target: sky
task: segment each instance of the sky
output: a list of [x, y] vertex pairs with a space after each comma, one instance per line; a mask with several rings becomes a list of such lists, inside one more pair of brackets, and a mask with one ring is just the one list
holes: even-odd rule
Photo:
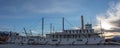
[[29, 30], [32, 30], [32, 32], [37, 34], [41, 34], [41, 18], [44, 17], [45, 21], [45, 29], [44, 33], [48, 33], [50, 31], [49, 27], [50, 29], [50, 23], [52, 23], [54, 25], [55, 31], [58, 31], [62, 30], [62, 17], [66, 18], [65, 19], [65, 29], [67, 29], [79, 27], [79, 28], [81, 27], [81, 23], [80, 16], [83, 15], [84, 17], [84, 24], [89, 23], [93, 24], [93, 27], [97, 29], [99, 28], [100, 24], [101, 21], [102, 27], [105, 30], [103, 31], [110, 32], [120, 32], [120, 20], [119, 16], [120, 12], [120, 1], [118, 0], [0, 0], [0, 30], [3, 31], [14, 31], [20, 33], [24, 33], [23, 28], [26, 28], [27, 32], [29, 32]]

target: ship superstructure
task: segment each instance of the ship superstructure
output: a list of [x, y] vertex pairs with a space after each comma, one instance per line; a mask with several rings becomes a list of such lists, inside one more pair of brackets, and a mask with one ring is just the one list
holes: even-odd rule
[[86, 28], [82, 30], [83, 29], [77, 29], [69, 30], [65, 30], [62, 32], [58, 32], [50, 34], [46, 34], [46, 38], [49, 39], [51, 39], [49, 44], [99, 44], [104, 42], [104, 38], [103, 38], [99, 36], [101, 33], [98, 33], [94, 32], [94, 29], [92, 29], [92, 25], [90, 24], [86, 24], [85, 26]]
[[[49, 39], [50, 39], [48, 44], [100, 44], [104, 43], [104, 38], [99, 35], [103, 33], [94, 32], [94, 29], [92, 28], [92, 24], [85, 24], [85, 28], [84, 29], [84, 25], [83, 21], [84, 22], [83, 20], [83, 16], [81, 16], [81, 20], [82, 24], [81, 22], [82, 25], [81, 29], [74, 29], [64, 30], [61, 32], [57, 32], [49, 34], [46, 34], [46, 38]], [[64, 29], [64, 26], [63, 27]]]

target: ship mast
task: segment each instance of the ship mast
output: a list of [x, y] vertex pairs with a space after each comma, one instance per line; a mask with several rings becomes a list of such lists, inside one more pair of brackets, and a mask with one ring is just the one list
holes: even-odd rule
[[53, 33], [55, 33], [55, 28], [53, 24], [53, 29], [52, 27]]
[[42, 16], [42, 38], [44, 34], [44, 32], [43, 34], [44, 30], [44, 18]]
[[62, 19], [62, 31], [64, 31], [64, 16]]
[[52, 23], [50, 23], [50, 35], [52, 32]]
[[103, 39], [104, 37], [104, 30], [103, 32], [101, 21], [100, 22], [100, 28]]

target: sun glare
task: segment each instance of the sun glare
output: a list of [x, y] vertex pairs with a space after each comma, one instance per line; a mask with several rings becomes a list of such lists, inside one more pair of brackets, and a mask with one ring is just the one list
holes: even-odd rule
[[107, 22], [103, 22], [101, 25], [103, 29], [108, 30], [110, 30], [112, 26], [108, 23]]

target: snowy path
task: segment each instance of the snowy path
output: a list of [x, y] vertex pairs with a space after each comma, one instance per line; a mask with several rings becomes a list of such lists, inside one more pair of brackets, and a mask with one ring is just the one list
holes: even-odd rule
[[120, 48], [120, 46], [118, 45], [61, 45], [57, 46], [53, 45], [18, 45], [10, 44], [6, 44], [4, 45], [0, 45], [0, 48]]

